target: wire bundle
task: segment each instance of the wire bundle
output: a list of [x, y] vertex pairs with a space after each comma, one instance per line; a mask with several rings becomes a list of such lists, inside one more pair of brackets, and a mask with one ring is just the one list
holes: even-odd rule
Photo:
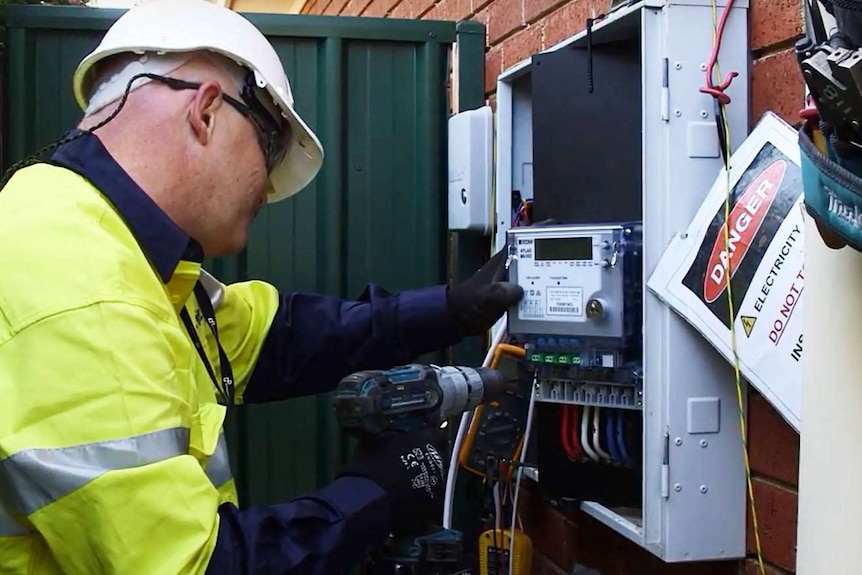
[[516, 209], [513, 208], [514, 213], [512, 221], [511, 227], [528, 226], [532, 224], [532, 215], [533, 199], [524, 200], [522, 197], [519, 204]]
[[633, 462], [626, 444], [627, 414], [624, 410], [585, 405], [561, 405], [560, 441], [564, 451], [569, 459], [574, 462], [604, 462], [619, 465], [629, 465]]
[[[529, 440], [535, 408], [535, 392], [531, 389], [529, 405], [524, 438], [517, 463], [501, 463], [497, 475], [500, 479], [490, 485], [493, 501], [494, 547], [501, 549], [507, 547], [506, 542], [497, 539], [507, 528], [510, 532], [508, 548], [510, 558], [509, 565], [509, 575], [513, 575], [515, 562], [513, 556], [515, 544], [515, 523], [521, 524], [517, 512], [520, 487], [526, 450]], [[472, 411], [463, 414], [453, 443], [447, 481], [443, 524], [445, 528], [451, 528], [455, 485], [458, 467], [458, 456], [473, 415]], [[506, 336], [505, 317], [502, 325], [494, 335], [483, 362], [482, 366], [496, 368], [504, 355], [519, 360], [525, 359], [526, 355], [524, 348], [504, 342]], [[506, 521], [506, 515], [510, 515], [510, 520]], [[503, 561], [502, 552], [498, 558]], [[510, 465], [515, 467], [514, 474]]]

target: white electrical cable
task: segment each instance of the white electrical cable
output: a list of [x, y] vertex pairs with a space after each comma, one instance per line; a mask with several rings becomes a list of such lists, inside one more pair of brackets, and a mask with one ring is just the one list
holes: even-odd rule
[[495, 528], [502, 534], [503, 519], [502, 514], [502, 497], [500, 491], [500, 482], [496, 482], [493, 489], [495, 508]]
[[510, 527], [509, 562], [509, 575], [513, 575], [514, 563], [514, 550], [515, 526], [518, 515], [518, 501], [520, 490], [520, 485], [523, 474], [524, 464], [529, 443], [535, 407], [536, 393], [536, 380], [535, 377], [530, 390], [530, 399], [524, 437], [519, 457], [519, 464], [516, 472], [517, 476], [515, 486], [512, 516]]
[[590, 415], [592, 409], [598, 409], [587, 405], [583, 406], [581, 422], [580, 424], [581, 428], [581, 445], [588, 457], [596, 462], [600, 462], [600, 457], [594, 450], [590, 444], [593, 437], [589, 432], [589, 424], [591, 420]]
[[[452, 449], [447, 476], [444, 504], [443, 528], [451, 529], [455, 486], [458, 469], [459, 452], [471, 420], [475, 410], [471, 410], [462, 414], [460, 423]], [[493, 336], [491, 343], [483, 362], [482, 367], [489, 367], [498, 344], [502, 342], [506, 334], [506, 315], [504, 314], [498, 330]]]

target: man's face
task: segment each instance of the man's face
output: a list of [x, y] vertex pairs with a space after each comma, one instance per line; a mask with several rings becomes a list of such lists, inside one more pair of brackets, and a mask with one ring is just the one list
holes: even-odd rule
[[208, 210], [216, 226], [212, 229], [213, 237], [208, 239], [209, 246], [203, 246], [207, 254], [218, 255], [232, 254], [242, 250], [247, 242], [250, 228], [254, 219], [266, 203], [266, 191], [267, 175], [263, 152], [259, 144], [253, 122], [226, 106], [221, 111], [228, 128], [223, 131], [221, 139], [217, 139], [215, 149], [217, 162], [213, 170], [218, 179], [213, 181], [214, 193], [210, 196]]
[[[198, 222], [197, 240], [202, 243], [206, 254], [211, 257], [236, 253], [245, 246], [253, 220], [266, 203], [267, 157], [265, 150], [267, 135], [272, 139], [272, 131], [269, 135], [255, 116], [207, 93], [211, 88], [204, 83], [192, 105], [188, 121], [195, 137], [200, 159], [205, 171], [201, 180], [207, 183], [196, 194], [202, 218]], [[227, 93], [229, 97], [237, 99], [238, 95]], [[203, 101], [197, 106], [198, 98]]]

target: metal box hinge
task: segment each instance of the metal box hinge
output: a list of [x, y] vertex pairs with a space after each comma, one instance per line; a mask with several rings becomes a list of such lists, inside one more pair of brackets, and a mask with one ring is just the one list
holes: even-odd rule
[[669, 61], [666, 56], [663, 60], [662, 80], [661, 99], [661, 119], [666, 122], [669, 122], [670, 117], [669, 98]]
[[670, 438], [669, 433], [667, 430], [664, 435], [663, 451], [661, 473], [661, 494], [663, 499], [668, 499], [670, 490], [669, 481], [669, 450]]

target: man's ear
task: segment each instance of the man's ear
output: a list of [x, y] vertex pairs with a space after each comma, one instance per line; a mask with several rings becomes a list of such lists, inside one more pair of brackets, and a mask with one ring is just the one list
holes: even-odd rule
[[215, 127], [216, 112], [223, 103], [221, 96], [222, 92], [220, 85], [214, 81], [207, 81], [197, 90], [189, 108], [189, 122], [194, 136], [201, 145], [208, 145], [212, 140]]

